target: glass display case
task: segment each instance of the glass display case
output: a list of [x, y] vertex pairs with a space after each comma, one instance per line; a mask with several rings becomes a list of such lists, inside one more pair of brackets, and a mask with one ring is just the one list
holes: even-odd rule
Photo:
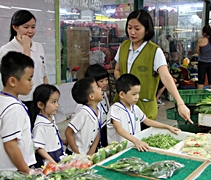
[[[184, 57], [190, 58], [195, 52], [195, 49], [197, 40], [201, 37], [201, 30], [203, 26], [203, 17], [204, 3], [203, 1], [195, 0], [190, 1], [188, 0], [158, 0], [154, 1], [146, 0], [144, 3], [143, 8], [149, 12], [153, 19], [155, 27], [155, 35], [153, 41], [158, 44], [159, 44], [163, 51], [171, 53], [171, 58], [174, 59], [175, 57], [175, 51], [177, 51], [177, 56], [179, 60], [179, 64]], [[169, 41], [173, 41], [173, 43], [169, 43]]]

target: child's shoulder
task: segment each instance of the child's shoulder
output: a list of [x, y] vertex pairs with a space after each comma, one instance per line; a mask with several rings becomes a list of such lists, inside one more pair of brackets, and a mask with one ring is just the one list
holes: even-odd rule
[[24, 105], [23, 106], [20, 102], [13, 98], [5, 96], [0, 96], [0, 116], [1, 116], [6, 113], [11, 113], [11, 110], [14, 116], [20, 116], [15, 113], [25, 114], [22, 112], [25, 111], [23, 107]]
[[78, 109], [75, 115], [73, 116], [76, 117], [86, 116], [89, 115], [91, 113], [93, 113], [92, 109], [88, 106], [86, 105], [81, 105]]

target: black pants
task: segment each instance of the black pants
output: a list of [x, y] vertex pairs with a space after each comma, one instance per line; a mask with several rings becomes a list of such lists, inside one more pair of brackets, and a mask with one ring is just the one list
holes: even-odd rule
[[206, 75], [207, 74], [209, 85], [211, 85], [211, 63], [201, 62], [199, 60], [198, 65], [198, 84], [204, 84]]

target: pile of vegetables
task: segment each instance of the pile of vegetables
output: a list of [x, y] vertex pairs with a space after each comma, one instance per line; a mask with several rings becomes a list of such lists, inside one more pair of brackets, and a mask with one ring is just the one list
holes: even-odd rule
[[211, 96], [206, 97], [205, 99], [203, 99], [196, 104], [196, 106], [199, 106], [194, 110], [197, 112], [205, 114], [211, 114]]
[[182, 168], [184, 167], [184, 165], [172, 160], [167, 160], [155, 162], [150, 165], [139, 158], [135, 157], [131, 157], [129, 158], [124, 158], [119, 160], [115, 163], [108, 165], [107, 168], [110, 169], [121, 172], [128, 173], [130, 175], [129, 173], [133, 173], [134, 174], [138, 177], [144, 176], [157, 178], [161, 178], [166, 179], [173, 176], [176, 173]]
[[44, 176], [41, 174], [36, 174], [25, 176], [25, 175], [18, 172], [10, 171], [0, 171], [0, 179], [3, 180], [63, 180], [67, 179], [72, 180], [96, 180], [94, 179], [103, 180], [107, 180], [103, 176], [95, 174], [96, 170], [91, 169], [87, 169], [81, 168], [82, 169], [75, 168], [71, 168], [66, 170], [52, 173], [46, 176]]
[[128, 141], [126, 140], [124, 140], [120, 143], [119, 143], [115, 141], [111, 142], [109, 145], [104, 148], [100, 148], [97, 153], [95, 153], [90, 157], [92, 158], [90, 158], [93, 163], [94, 164], [95, 164], [107, 158], [108, 157], [113, 155], [125, 149], [127, 146]]
[[142, 138], [142, 141], [147, 143], [149, 146], [163, 149], [167, 149], [166, 150], [174, 146], [181, 141], [177, 139], [176, 139], [169, 134], [156, 134], [154, 135], [150, 135], [150, 136], [146, 138]]
[[135, 157], [131, 157], [129, 158], [125, 158], [121, 159], [115, 163], [109, 165], [108, 167], [109, 169], [113, 169], [117, 171], [124, 172], [132, 172], [136, 174], [140, 174], [140, 173], [143, 169], [144, 168], [149, 164], [145, 162], [139, 158]]
[[145, 168], [143, 170], [141, 173], [142, 175], [151, 177], [160, 178], [166, 179], [173, 176], [176, 173], [182, 168], [184, 167], [184, 165], [172, 160], [163, 160], [165, 161], [160, 161], [152, 163], [152, 164]]

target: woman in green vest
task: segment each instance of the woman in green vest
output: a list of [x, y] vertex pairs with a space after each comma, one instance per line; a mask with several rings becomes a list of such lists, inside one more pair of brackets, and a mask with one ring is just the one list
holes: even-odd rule
[[190, 118], [190, 110], [186, 106], [180, 96], [171, 75], [169, 73], [165, 57], [162, 50], [155, 44], [151, 40], [154, 35], [154, 28], [152, 19], [150, 15], [144, 10], [136, 10], [131, 12], [127, 19], [125, 31], [129, 39], [124, 41], [119, 48], [115, 57], [116, 63], [114, 74], [116, 79], [120, 77], [121, 74], [130, 73], [138, 77], [141, 83], [141, 88], [139, 100], [136, 104], [139, 106], [149, 119], [156, 119], [158, 111], [158, 107], [156, 99], [156, 95], [159, 79], [159, 77], [167, 89], [172, 95], [177, 102], [178, 110], [179, 114], [186, 120], [193, 123]]

